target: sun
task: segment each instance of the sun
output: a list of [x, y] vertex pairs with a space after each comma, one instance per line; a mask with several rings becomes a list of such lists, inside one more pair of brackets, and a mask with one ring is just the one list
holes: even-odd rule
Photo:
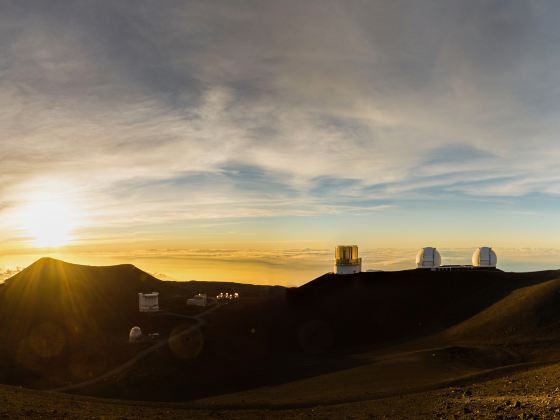
[[41, 197], [29, 203], [23, 210], [21, 214], [23, 229], [36, 247], [61, 247], [70, 243], [73, 239], [73, 233], [76, 227], [76, 211], [68, 201], [60, 197]]

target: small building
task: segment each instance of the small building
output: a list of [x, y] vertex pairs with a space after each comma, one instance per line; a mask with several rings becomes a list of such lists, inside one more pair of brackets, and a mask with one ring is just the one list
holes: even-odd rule
[[432, 271], [467, 271], [472, 270], [475, 268], [471, 265], [440, 265], [442, 266], [432, 268]]
[[497, 256], [491, 247], [481, 247], [474, 251], [472, 258], [472, 263], [475, 268], [496, 268], [497, 262]]
[[137, 326], [135, 326], [131, 328], [129, 335], [129, 342], [138, 342], [142, 340], [143, 336], [141, 328]]
[[362, 260], [358, 254], [358, 245], [338, 245], [335, 250], [335, 255], [334, 274], [351, 274], [360, 273], [362, 270]]
[[200, 293], [191, 298], [187, 299], [187, 305], [190, 306], [203, 306], [201, 307], [207, 306], [207, 294], [200, 294]]
[[155, 312], [159, 311], [159, 292], [153, 292], [151, 293], [138, 293], [139, 303], [139, 312]]
[[436, 248], [432, 247], [426, 247], [419, 250], [416, 257], [416, 262], [417, 268], [434, 269], [440, 267], [442, 262], [440, 253]]

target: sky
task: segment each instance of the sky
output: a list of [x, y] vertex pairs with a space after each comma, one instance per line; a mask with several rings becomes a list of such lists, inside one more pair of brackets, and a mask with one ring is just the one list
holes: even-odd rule
[[417, 248], [438, 246], [446, 263], [469, 262], [473, 249], [487, 244], [497, 250], [500, 267], [509, 271], [560, 267], [560, 24], [560, 3], [553, 1], [357, 1], [48, 1], [0, 0], [0, 281], [44, 255], [87, 264], [133, 263], [158, 277], [181, 280], [227, 280], [296, 286], [332, 269], [335, 244], [358, 244], [367, 269], [413, 268]]

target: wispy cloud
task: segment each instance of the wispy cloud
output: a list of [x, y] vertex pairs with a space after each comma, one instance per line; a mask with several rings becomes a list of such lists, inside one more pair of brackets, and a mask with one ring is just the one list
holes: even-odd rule
[[525, 197], [535, 193], [557, 198], [559, 191], [557, 134], [560, 128], [558, 90], [560, 79], [557, 49], [559, 5], [552, 2], [423, 2], [323, 2], [240, 3], [222, 2], [94, 2], [7, 2], [0, 18], [0, 204], [0, 212], [9, 213], [47, 182], [61, 187], [83, 206], [93, 226], [175, 223], [187, 220], [339, 214], [355, 215], [398, 208], [415, 208], [417, 202], [444, 198], [457, 201], [489, 199], [488, 205], [510, 197]]

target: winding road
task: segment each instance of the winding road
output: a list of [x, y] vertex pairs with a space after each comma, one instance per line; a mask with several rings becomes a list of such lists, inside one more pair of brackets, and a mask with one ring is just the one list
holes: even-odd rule
[[[50, 389], [46, 391], [55, 392], [67, 392], [93, 385], [122, 373], [134, 365], [141, 360], [160, 348], [166, 346], [168, 343], [168, 338], [162, 338], [151, 346], [137, 354], [126, 362], [97, 377], [78, 383]], [[168, 312], [161, 312], [163, 314], [195, 320], [196, 324], [181, 331], [175, 334], [174, 333], [174, 338], [180, 338], [188, 335], [206, 324], [204, 317], [217, 310], [223, 304], [216, 302], [209, 308], [203, 312], [194, 316]]]

